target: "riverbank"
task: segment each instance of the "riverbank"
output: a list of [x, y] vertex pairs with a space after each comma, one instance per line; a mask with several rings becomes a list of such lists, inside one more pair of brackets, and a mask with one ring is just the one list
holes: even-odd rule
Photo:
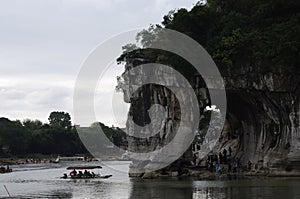
[[209, 171], [209, 170], [201, 168], [182, 168], [180, 172], [176, 171], [160, 171], [144, 173], [140, 174], [136, 173], [130, 173], [129, 176], [134, 178], [151, 179], [167, 177], [177, 177], [184, 178], [191, 177], [196, 178], [202, 180], [208, 180], [231, 179], [238, 179], [257, 178], [264, 177], [268, 178], [277, 177], [300, 177], [300, 170], [290, 170], [288, 171], [283, 169], [277, 168], [269, 168], [267, 169], [265, 168], [258, 170], [245, 171], [239, 170], [236, 172], [220, 172], [218, 173]]
[[[48, 155], [34, 154], [32, 155], [27, 155], [23, 157], [10, 157], [0, 158], [0, 166], [3, 165], [11, 165], [30, 164], [38, 164], [55, 163], [55, 162], [59, 156], [60, 155]], [[81, 153], [80, 157], [84, 157], [84, 162], [101, 161], [130, 161], [130, 159], [126, 159], [121, 157], [114, 156], [110, 156], [102, 157], [98, 159], [93, 157], [89, 155], [82, 155]], [[72, 157], [74, 156], [69, 156]]]
[[4, 157], [0, 158], [0, 165], [12, 165], [29, 164], [35, 164], [46, 163], [50, 163], [54, 161], [57, 157], [57, 156], [50, 155], [32, 154], [34, 155], [30, 155], [21, 157]]

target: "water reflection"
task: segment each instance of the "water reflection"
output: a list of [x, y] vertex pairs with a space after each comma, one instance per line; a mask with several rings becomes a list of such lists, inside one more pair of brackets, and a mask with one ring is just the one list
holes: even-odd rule
[[[162, 198], [183, 199], [181, 198], [190, 199], [194, 198], [196, 199], [200, 199], [207, 198], [205, 199], [224, 198], [230, 198], [230, 187], [226, 188], [222, 187], [222, 185], [216, 187], [215, 181], [194, 181], [193, 179], [159, 179], [145, 180], [131, 179], [131, 188], [130, 199], [155, 198]], [[195, 182], [200, 182], [196, 184]]]
[[224, 198], [232, 198], [229, 196], [227, 196], [227, 190], [226, 188], [212, 187], [201, 188], [195, 187], [193, 193], [193, 198], [198, 199], [207, 199]]
[[291, 198], [300, 197], [300, 192], [299, 188], [300, 183], [299, 179], [263, 179], [241, 180], [236, 180], [230, 181], [226, 180], [222, 181], [200, 181], [189, 179], [182, 180], [178, 179], [162, 179], [142, 180], [132, 179], [131, 184], [130, 199], [155, 198], [170, 198], [175, 199], [179, 198], [192, 199], [190, 198], [199, 199], [231, 198], [242, 198], [246, 199], [255, 198], [270, 198], [274, 199]]
[[300, 192], [299, 188], [300, 186], [300, 182], [298, 178], [290, 179], [280, 179], [268, 178], [266, 179], [254, 179], [244, 180], [222, 181], [194, 181], [194, 185], [193, 198], [197, 199], [198, 198], [212, 199], [215, 198], [241, 198], [245, 199], [260, 198], [270, 198], [274, 199], [291, 198], [300, 197]]
[[189, 199], [193, 198], [193, 182], [191, 181], [185, 181], [173, 179], [164, 179], [141, 180], [133, 179], [135, 180], [131, 180], [131, 188], [130, 199], [152, 198], [162, 198], [183, 199], [181, 198]]

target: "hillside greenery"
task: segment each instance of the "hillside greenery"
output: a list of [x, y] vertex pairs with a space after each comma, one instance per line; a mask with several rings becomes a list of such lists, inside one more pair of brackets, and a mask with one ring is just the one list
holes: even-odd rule
[[274, 73], [283, 74], [299, 73], [300, 21], [300, 1], [290, 0], [216, 0], [210, 0], [197, 2], [192, 9], [188, 10], [183, 8], [171, 11], [164, 16], [161, 24], [153, 25], [138, 34], [136, 39], [143, 47], [139, 48], [133, 44], [129, 44], [123, 47], [123, 53], [118, 59], [119, 63], [126, 62], [131, 59], [136, 58], [143, 58], [150, 62], [160, 63], [170, 65], [183, 74], [187, 76], [195, 72], [190, 65], [174, 55], [154, 49], [146, 49], [152, 42], [156, 40], [160, 29], [165, 28], [172, 29], [183, 33], [191, 37], [204, 47], [212, 57], [215, 62], [221, 71], [233, 71], [242, 67], [247, 67], [251, 66], [255, 71], [262, 73]]

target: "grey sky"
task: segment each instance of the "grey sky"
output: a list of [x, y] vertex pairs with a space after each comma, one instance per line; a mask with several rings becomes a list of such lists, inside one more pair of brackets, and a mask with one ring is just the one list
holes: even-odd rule
[[[190, 8], [197, 0], [42, 0], [1, 0], [0, 6], [0, 117], [7, 117], [11, 119], [40, 119], [45, 123], [50, 112], [54, 110], [66, 111], [72, 114], [74, 83], [82, 63], [92, 50], [100, 43], [114, 35], [128, 30], [147, 26], [161, 22], [163, 16], [173, 9], [183, 7]], [[96, 118], [109, 125], [115, 123], [108, 109]], [[115, 76], [106, 81], [107, 90], [114, 89]], [[122, 71], [121, 66], [117, 71]]]

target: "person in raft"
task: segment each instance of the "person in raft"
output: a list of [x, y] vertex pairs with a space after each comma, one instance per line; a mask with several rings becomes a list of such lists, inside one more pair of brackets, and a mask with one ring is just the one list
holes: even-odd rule
[[74, 170], [70, 172], [70, 176], [76, 176], [77, 174], [76, 170], [74, 168]]

